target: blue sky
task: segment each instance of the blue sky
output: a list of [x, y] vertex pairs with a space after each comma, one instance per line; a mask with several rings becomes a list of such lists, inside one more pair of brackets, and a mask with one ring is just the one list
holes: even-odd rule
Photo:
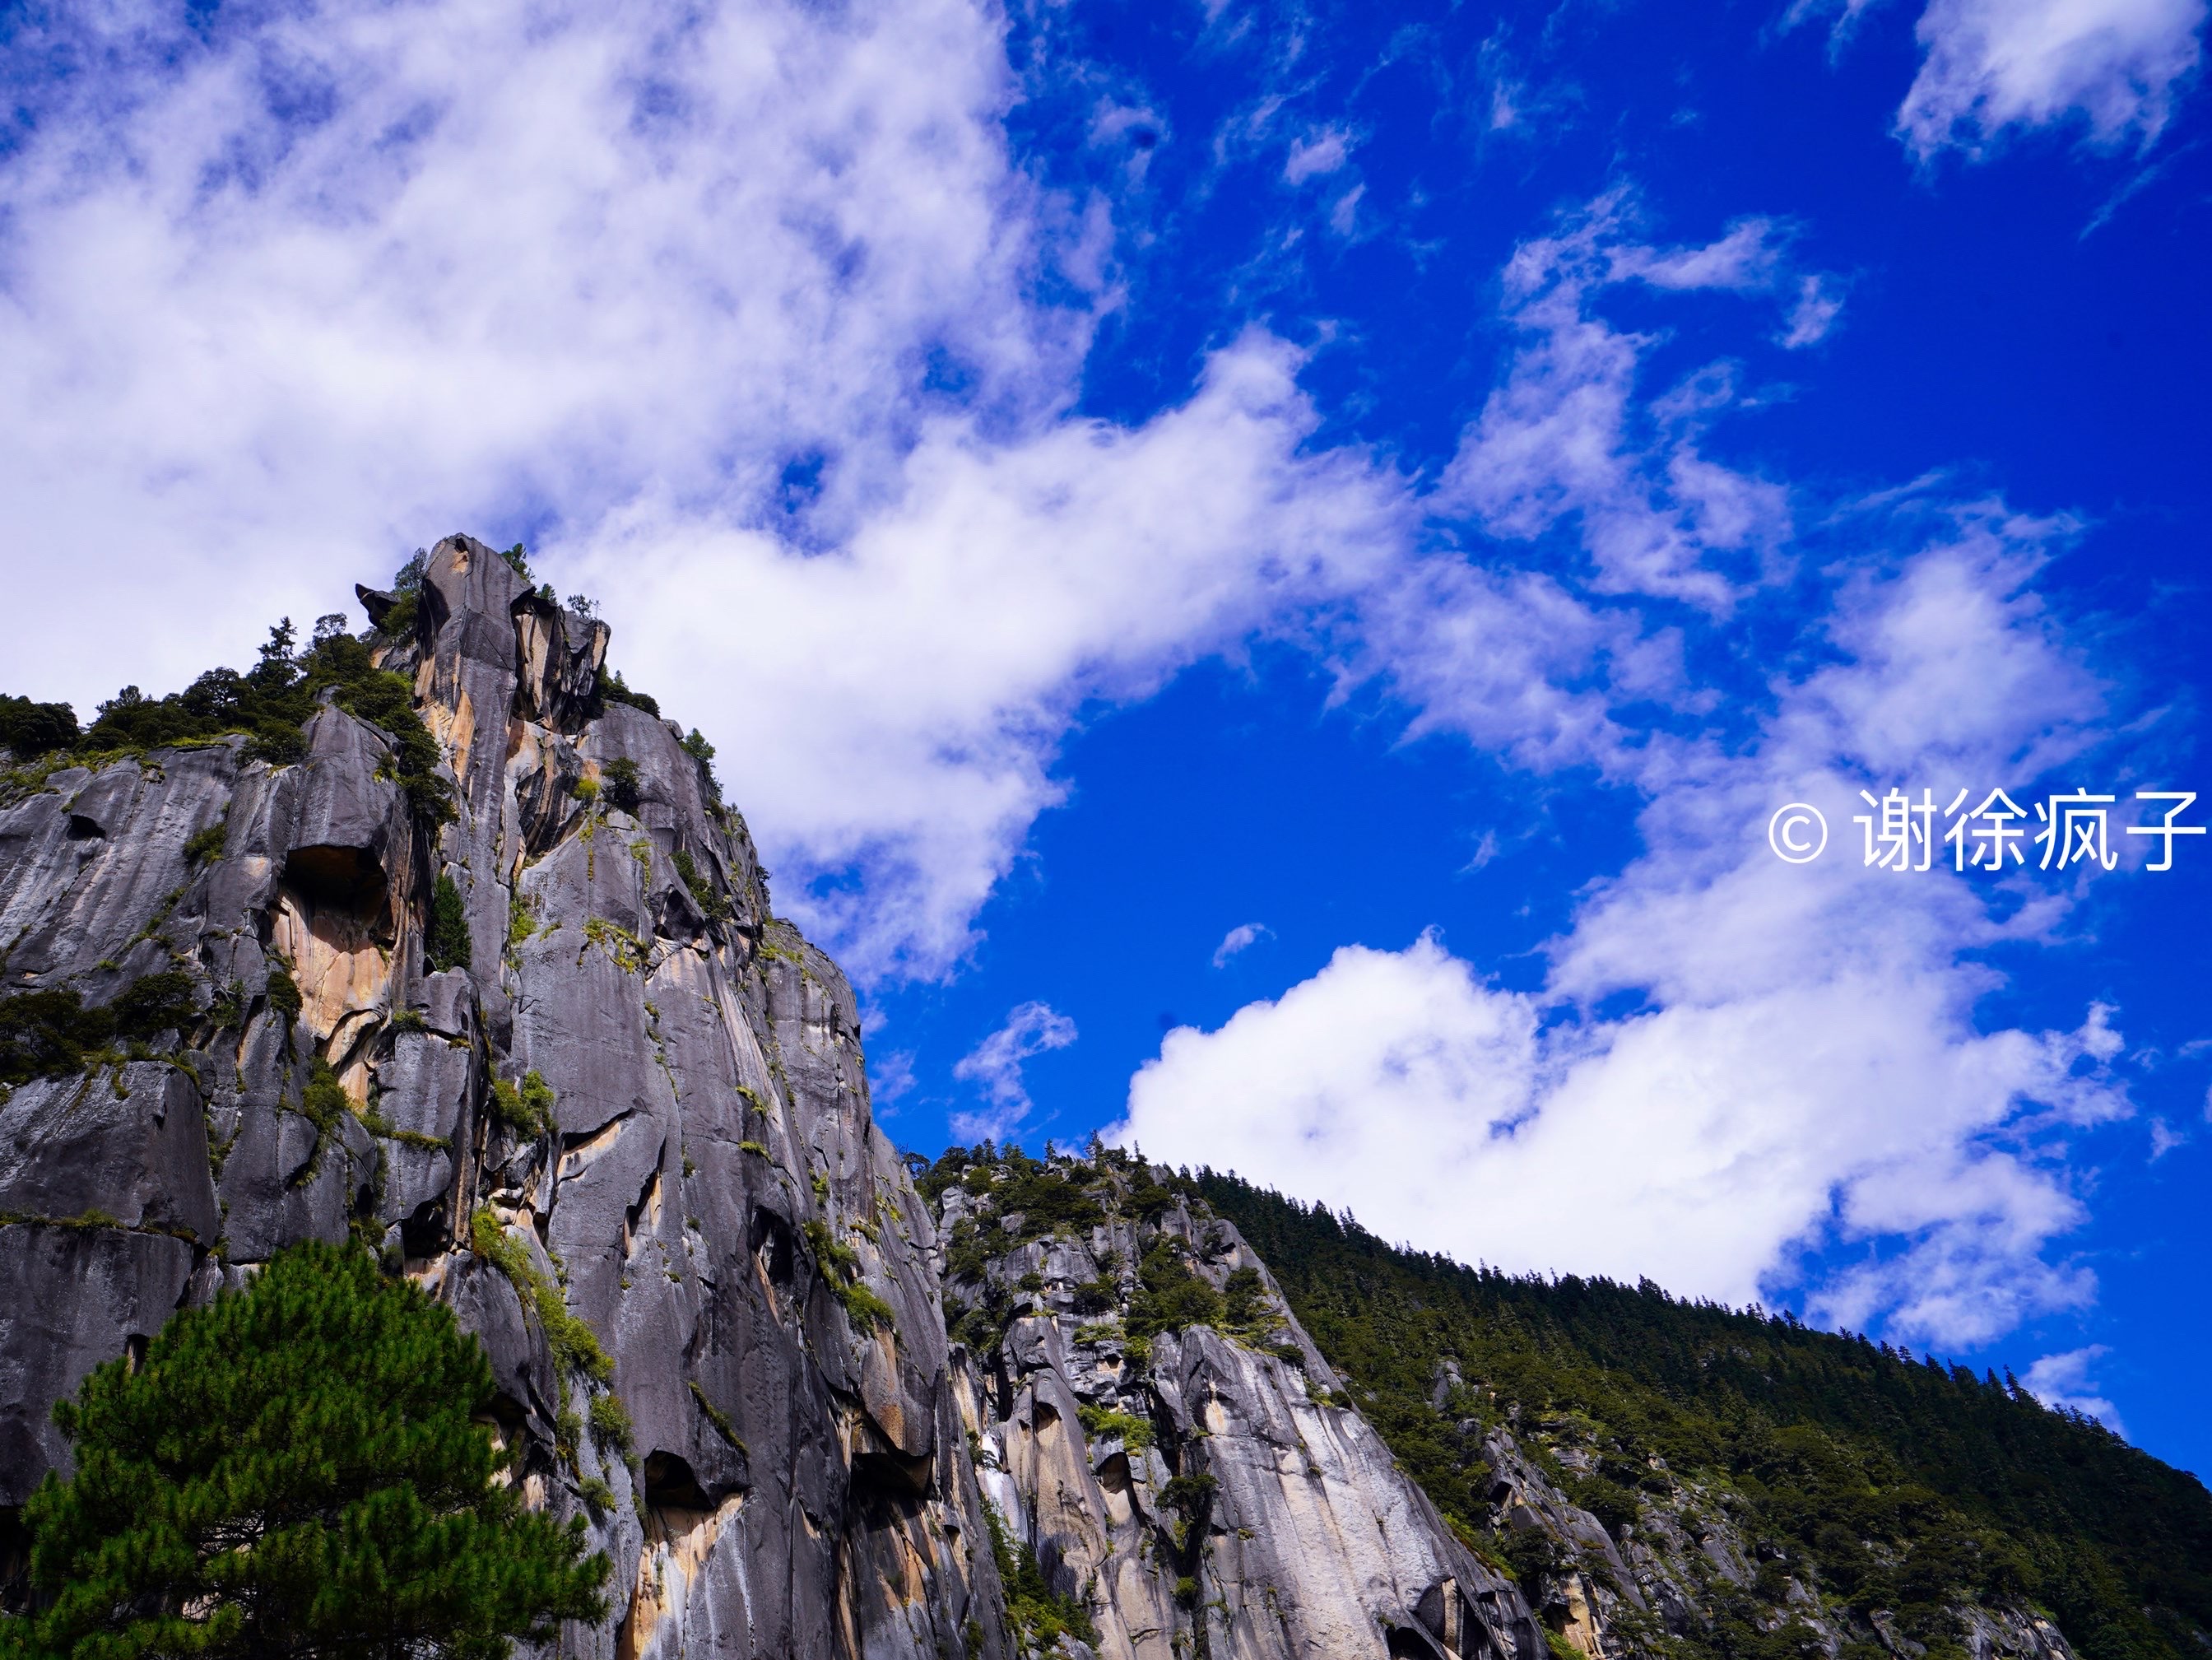
[[[453, 528], [529, 545], [561, 587], [599, 597], [626, 676], [713, 739], [789, 910], [850, 964], [868, 1006], [878, 1111], [902, 1145], [1115, 1135], [1348, 1208], [1385, 1235], [1523, 1270], [1595, 1272], [1800, 1312], [2021, 1374], [2185, 1466], [2212, 1470], [2202, 1379], [2212, 1355], [2212, 1029], [2203, 1013], [2212, 836], [2149, 872], [2136, 790], [2203, 790], [2180, 823], [2209, 823], [2206, 251], [2212, 244], [2200, 0], [1963, 0], [1474, 8], [1112, 5], [565, 6], [301, 3], [11, 9], [0, 15], [0, 477], [20, 617], [6, 688], [91, 704], [125, 678], [164, 690]], [[2069, 789], [2115, 794], [2115, 869], [1905, 870], [1864, 866], [1858, 790], [2040, 800]], [[1832, 834], [1814, 863], [1777, 860], [1766, 823], [1788, 801], [1820, 806]]]

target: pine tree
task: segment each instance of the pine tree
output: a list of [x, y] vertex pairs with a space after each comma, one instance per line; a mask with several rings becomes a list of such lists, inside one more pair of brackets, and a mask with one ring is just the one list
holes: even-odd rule
[[3, 1660], [133, 1660], [150, 1656], [304, 1660], [500, 1660], [516, 1636], [542, 1641], [564, 1620], [602, 1618], [607, 1559], [585, 1555], [580, 1517], [565, 1527], [525, 1510], [489, 1429], [473, 1420], [495, 1391], [482, 1348], [416, 1286], [383, 1278], [366, 1251], [311, 1242], [282, 1253], [247, 1286], [172, 1319], [135, 1368], [125, 1359], [100, 1365], [54, 1414], [76, 1450], [73, 1478], [50, 1474], [25, 1507], [37, 1612], [0, 1622]]
[[424, 952], [432, 972], [471, 965], [471, 946], [463, 897], [450, 874], [441, 873], [434, 883]]

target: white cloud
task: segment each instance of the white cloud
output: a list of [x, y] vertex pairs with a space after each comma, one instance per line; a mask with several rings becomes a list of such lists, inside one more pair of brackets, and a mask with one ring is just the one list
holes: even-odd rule
[[2074, 1410], [2097, 1420], [2118, 1434], [2126, 1432], [2112, 1402], [2094, 1392], [2099, 1387], [2088, 1376], [2092, 1365], [2109, 1352], [2106, 1345], [2098, 1344], [2039, 1358], [2021, 1380], [2027, 1389], [2047, 1406]]
[[1364, 184], [1355, 185], [1342, 195], [1332, 207], [1329, 217], [1330, 227], [1337, 235], [1350, 237], [1355, 230], [1358, 205], [1364, 195]]
[[1806, 276], [1800, 280], [1797, 302], [1791, 309], [1778, 342], [1786, 349], [1798, 349], [1817, 344], [1831, 332], [1843, 308], [1843, 302], [1818, 276]]
[[[1954, 1345], [1985, 1341], [2035, 1313], [2081, 1305], [2094, 1281], [2058, 1252], [2086, 1213], [2057, 1153], [2067, 1132], [2129, 1110], [2108, 1069], [2120, 1046], [2107, 1009], [2091, 1007], [2077, 1031], [1978, 1030], [1974, 1008], [1996, 976], [1960, 953], [2054, 927], [2063, 903], [2037, 895], [2003, 921], [1971, 878], [1864, 870], [1843, 842], [1819, 865], [1786, 866], [1765, 846], [1765, 818], [1784, 800], [1820, 804], [1844, 836], [1860, 782], [2027, 776], [2084, 745], [2100, 696], [2027, 587], [2053, 530], [1986, 509], [1960, 513], [1893, 570], [1847, 585], [1824, 629], [1827, 665], [1779, 684], [1753, 743], [1655, 745], [1642, 764], [1644, 855], [1588, 892], [1538, 994], [1492, 988], [1431, 938], [1398, 952], [1345, 947], [1319, 975], [1210, 1033], [1179, 1030], [1132, 1082], [1124, 1136], [1176, 1161], [1208, 1162], [1358, 1213], [1419, 1244], [1514, 1268], [1652, 1276], [1678, 1291], [1741, 1303], [1796, 1288], [1820, 1317]], [[1592, 1011], [1626, 993], [1638, 1012], [1607, 1020]], [[1856, 1254], [1823, 1269], [1808, 1256], [1841, 1246]]]
[[[25, 545], [78, 547], [130, 568], [100, 619], [177, 675], [204, 647], [154, 620], [219, 611], [241, 636], [277, 603], [313, 614], [338, 569], [385, 571], [414, 544], [489, 513], [549, 511], [586, 528], [646, 484], [694, 506], [757, 504], [791, 458], [828, 454], [828, 523], [844, 521], [894, 480], [931, 352], [973, 376], [1005, 406], [1051, 398], [1085, 342], [1086, 318], [1018, 303], [1040, 251], [996, 121], [1011, 94], [995, 38], [964, 4], [857, 7], [837, 21], [796, 4], [697, 15], [683, 8], [549, 9], [487, 0], [462, 7], [319, 5], [199, 46], [119, 28], [82, 104], [49, 110], [0, 179], [8, 307], [0, 316], [0, 388], [9, 416], [0, 478]], [[85, 696], [82, 638], [64, 627], [21, 663]], [[60, 616], [82, 567], [69, 560], [44, 581]]]
[[1273, 937], [1272, 929], [1261, 923], [1244, 923], [1231, 928], [1212, 957], [1212, 967], [1221, 969], [1233, 958], [1262, 939]]
[[2083, 1033], [1977, 1035], [1943, 978], [1866, 973], [1538, 1037], [1540, 1000], [1486, 987], [1432, 939], [1395, 953], [1352, 946], [1276, 1002], [1250, 1005], [1213, 1034], [1179, 1029], [1132, 1082], [1128, 1120], [1115, 1134], [1175, 1160], [1211, 1164], [1358, 1213], [1391, 1237], [1516, 1269], [1654, 1277], [1676, 1291], [1742, 1304], [1796, 1283], [1799, 1253], [1835, 1239], [1889, 1247], [1881, 1264], [1822, 1282], [1814, 1307], [1831, 1318], [1959, 1344], [1988, 1340], [2032, 1313], [2080, 1304], [2092, 1290], [2085, 1271], [2044, 1262], [2038, 1253], [2083, 1219], [2079, 1201], [2032, 1151], [1991, 1145], [2053, 1098], [2081, 1112], [2103, 1109], [2067, 1072], [2090, 1049]]
[[750, 814], [787, 906], [867, 977], [947, 972], [971, 943], [970, 920], [1060, 786], [1050, 763], [1082, 700], [1142, 696], [1178, 667], [1383, 569], [1412, 516], [1402, 483], [1352, 452], [1304, 449], [1317, 421], [1282, 343], [1255, 332], [1214, 353], [1187, 401], [1136, 427], [1067, 418], [1093, 313], [1033, 298], [1047, 275], [1100, 287], [1112, 230], [1101, 209], [1044, 199], [1008, 159], [1000, 118], [1014, 95], [995, 15], [961, 3], [550, 9], [510, 0], [426, 7], [326, 0], [203, 45], [131, 18], [87, 45], [100, 72], [65, 82], [0, 179], [0, 485], [23, 558], [18, 599], [52, 623], [18, 642], [12, 677], [85, 708], [125, 675], [158, 690], [249, 648], [278, 610], [305, 618], [449, 529], [528, 537], [541, 572], [600, 597], [629, 678], [720, 740], [726, 781]]
[[1658, 288], [1685, 290], [1719, 289], [1744, 292], [1763, 291], [1772, 287], [1783, 258], [1772, 222], [1754, 217], [1740, 222], [1717, 241], [1698, 246], [1664, 250], [1634, 244], [1617, 245], [1607, 250], [1612, 282], [1636, 278]]
[[2085, 123], [2094, 143], [2107, 145], [2154, 137], [2166, 125], [2179, 87], [2198, 64], [2206, 0], [1931, 0], [1917, 28], [1926, 57], [1897, 115], [1898, 131], [1923, 158], [1951, 144], [1975, 149], [2011, 127], [2040, 127], [2075, 119]]
[[718, 710], [744, 743], [723, 745], [732, 798], [746, 804], [787, 897], [793, 878], [860, 871], [860, 886], [834, 885], [794, 906], [869, 974], [893, 967], [939, 972], [969, 946], [970, 920], [1014, 860], [1036, 814], [1062, 797], [1048, 764], [1083, 699], [1140, 697], [1183, 665], [1272, 626], [1294, 627], [1304, 607], [1382, 579], [1407, 536], [1412, 509], [1396, 480], [1350, 452], [1302, 450], [1316, 417], [1293, 379], [1298, 359], [1277, 340], [1253, 334], [1214, 356], [1193, 399], [1137, 429], [1061, 420], [999, 446], [981, 443], [964, 423], [931, 424], [906, 463], [904, 496], [883, 504], [834, 552], [804, 557], [762, 532], [705, 528], [674, 504], [641, 504], [612, 521], [585, 568], [611, 594], [619, 644], [659, 664], [654, 691], [675, 708]]
[[982, 1109], [955, 1113], [951, 1120], [954, 1134], [968, 1140], [998, 1139], [1008, 1134], [1024, 1119], [1033, 1106], [1022, 1076], [1023, 1064], [1037, 1055], [1072, 1045], [1079, 1035], [1074, 1022], [1042, 1002], [1030, 1000], [1011, 1010], [1006, 1025], [986, 1038], [952, 1067], [954, 1078], [976, 1085], [988, 1104]]
[[912, 1050], [884, 1051], [879, 1049], [867, 1057], [871, 1104], [879, 1114], [911, 1091], [917, 1081], [915, 1067], [915, 1055]]
[[1607, 285], [1637, 280], [1663, 288], [1771, 292], [1785, 270], [1766, 221], [1747, 222], [1710, 246], [1657, 249], [1632, 240], [1633, 203], [1616, 191], [1566, 223], [1559, 234], [1523, 243], [1505, 271], [1507, 313], [1527, 337], [1505, 379], [1465, 433], [1440, 485], [1439, 504], [1468, 509], [1494, 537], [1532, 539], [1572, 517], [1594, 566], [1596, 592], [1665, 595], [1723, 613], [1762, 575], [1766, 556], [1790, 529], [1786, 493], [1778, 484], [1714, 464], [1697, 447], [1702, 429], [1735, 396], [1726, 368], [1716, 367], [1646, 407], [1632, 398], [1645, 338], [1617, 330], [1594, 314], [1590, 303]]
[[1301, 184], [1312, 178], [1331, 174], [1341, 169], [1349, 161], [1350, 137], [1342, 128], [1332, 126], [1291, 142], [1284, 167], [1283, 178], [1292, 185]]
[[1361, 597], [1358, 631], [1349, 661], [1356, 674], [1382, 677], [1412, 709], [1409, 736], [1454, 732], [1535, 771], [1593, 763], [1610, 771], [1632, 763], [1626, 736], [1613, 721], [1601, 676], [1605, 668], [1632, 662], [1639, 650], [1635, 618], [1600, 611], [1549, 575], [1437, 557], [1411, 567], [1395, 582]]

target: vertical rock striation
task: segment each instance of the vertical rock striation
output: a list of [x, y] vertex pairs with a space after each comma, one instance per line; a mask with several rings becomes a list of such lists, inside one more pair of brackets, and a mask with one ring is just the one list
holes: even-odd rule
[[1048, 1591], [1093, 1611], [1096, 1653], [1118, 1660], [1362, 1655], [1546, 1660], [1549, 1645], [1515, 1585], [1458, 1540], [1358, 1412], [1235, 1227], [1122, 1155], [1100, 1150], [1089, 1160], [975, 1163], [940, 1195], [948, 1312], [974, 1358], [958, 1374], [987, 1487]]
[[[380, 639], [381, 666], [407, 676], [453, 785], [453, 821], [426, 819], [395, 780], [395, 736], [330, 705], [307, 724], [304, 758], [281, 768], [251, 759], [245, 738], [15, 778], [0, 812], [0, 932], [7, 994], [68, 988], [98, 1006], [156, 974], [185, 977], [189, 1012], [149, 1042], [14, 1087], [0, 1123], [0, 1505], [15, 1506], [67, 1454], [47, 1412], [94, 1365], [149, 1337], [171, 1313], [297, 1238], [360, 1237], [450, 1304], [491, 1353], [528, 1491], [555, 1509], [580, 1512], [616, 1565], [617, 1613], [604, 1629], [568, 1633], [564, 1649], [605, 1656], [1007, 1655], [1004, 1614], [928, 1259], [933, 1225], [868, 1109], [854, 997], [837, 968], [770, 914], [748, 835], [668, 723], [597, 695], [605, 626], [545, 602], [491, 549], [457, 537], [432, 550], [408, 635]], [[464, 961], [433, 963], [430, 915], [441, 880], [459, 896]]]

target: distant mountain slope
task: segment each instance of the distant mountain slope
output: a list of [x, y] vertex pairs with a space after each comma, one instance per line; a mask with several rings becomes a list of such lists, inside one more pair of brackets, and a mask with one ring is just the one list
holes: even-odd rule
[[1601, 1280], [1519, 1279], [1390, 1247], [1359, 1228], [1235, 1178], [1205, 1171], [1196, 1187], [1268, 1264], [1295, 1312], [1409, 1469], [1447, 1516], [1477, 1529], [1491, 1522], [1492, 1481], [1475, 1427], [1508, 1423], [1556, 1449], [1567, 1493], [1602, 1521], [1630, 1523], [1667, 1500], [1651, 1461], [1711, 1485], [1729, 1502], [1763, 1566], [1699, 1646], [1722, 1652], [1785, 1652], [1765, 1627], [1791, 1603], [1783, 1581], [1792, 1578], [1853, 1623], [1943, 1654], [1978, 1646], [1961, 1600], [2018, 1597], [2045, 1608], [2090, 1660], [2202, 1660], [2212, 1647], [2212, 1495], [2195, 1476], [2166, 1465], [2083, 1417], [2046, 1408], [2015, 1384], [1912, 1359], [1856, 1338]]

